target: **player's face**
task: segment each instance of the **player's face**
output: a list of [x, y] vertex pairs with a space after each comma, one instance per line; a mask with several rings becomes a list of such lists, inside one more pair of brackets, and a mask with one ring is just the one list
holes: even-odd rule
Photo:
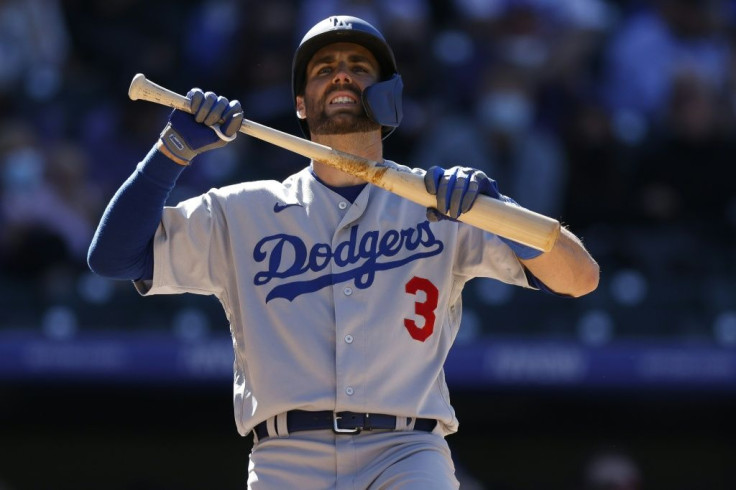
[[297, 109], [300, 117], [306, 118], [311, 134], [340, 134], [380, 130], [380, 125], [369, 119], [361, 102], [362, 91], [368, 86], [379, 81], [380, 69], [374, 55], [367, 49], [354, 43], [336, 43], [324, 47], [315, 53], [306, 68], [306, 83], [304, 95], [297, 97]]

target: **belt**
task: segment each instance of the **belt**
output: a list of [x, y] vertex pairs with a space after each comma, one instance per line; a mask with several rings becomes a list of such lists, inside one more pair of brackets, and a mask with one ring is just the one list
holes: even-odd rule
[[[363, 430], [386, 429], [396, 429], [396, 417], [390, 415], [347, 412], [315, 411], [292, 410], [287, 413], [287, 428], [289, 433], [302, 431], [332, 429], [336, 434], [357, 434]], [[414, 425], [414, 430], [431, 432], [437, 424], [436, 420], [431, 419], [417, 418]], [[260, 441], [268, 437], [267, 420], [256, 425], [253, 430]], [[406, 419], [410, 423], [412, 418]]]

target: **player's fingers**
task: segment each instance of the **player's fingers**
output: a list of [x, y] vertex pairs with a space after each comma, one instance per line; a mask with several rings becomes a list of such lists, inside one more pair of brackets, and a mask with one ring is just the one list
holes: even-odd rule
[[212, 108], [215, 104], [217, 100], [217, 95], [212, 92], [205, 92], [204, 95], [204, 99], [201, 105], [195, 114], [195, 120], [199, 123], [203, 123], [210, 112]]
[[205, 117], [203, 123], [208, 126], [211, 126], [218, 123], [222, 120], [222, 116], [229, 106], [229, 101], [227, 98], [220, 96], [216, 96], [214, 103]]
[[446, 214], [448, 213], [451, 200], [451, 195], [455, 185], [457, 166], [443, 171], [442, 177], [440, 177], [437, 189], [437, 209], [441, 212]]
[[489, 177], [482, 171], [478, 171], [475, 177], [478, 182], [479, 188], [479, 193], [485, 195], [489, 196], [496, 199], [502, 199], [498, 186], [498, 183], [493, 179]]
[[[450, 192], [448, 215], [453, 218], [458, 218], [461, 213], [464, 206], [464, 202], [467, 198], [468, 188], [472, 171], [472, 169], [458, 167], [455, 171], [455, 179], [453, 187]], [[473, 199], [471, 195], [471, 204]]]
[[437, 166], [431, 166], [427, 171], [424, 176], [424, 181], [427, 192], [436, 196], [439, 182], [445, 170], [441, 167]]
[[436, 222], [440, 221], [446, 217], [440, 213], [437, 209], [433, 208], [427, 208], [426, 211], [426, 217], [428, 221], [432, 222]]
[[205, 98], [204, 93], [201, 89], [197, 88], [193, 88], [187, 93], [187, 97], [190, 101], [191, 113], [196, 114]]
[[225, 111], [222, 115], [223, 122], [227, 122], [229, 118], [231, 118], [235, 116], [239, 113], [243, 112], [242, 106], [238, 100], [229, 101], [228, 105]]
[[437, 208], [441, 213], [446, 213], [447, 209], [447, 196], [448, 182], [449, 180], [446, 175], [443, 174], [440, 178], [438, 182], [436, 194], [437, 200]]
[[222, 116], [223, 122], [221, 125], [221, 130], [225, 135], [229, 137], [237, 133], [241, 126], [244, 119], [244, 115], [243, 110], [239, 101], [235, 100], [229, 102], [228, 108]]
[[460, 212], [464, 213], [470, 210], [477, 199], [477, 198], [480, 193], [481, 182], [488, 177], [481, 171], [472, 171], [469, 177], [468, 182], [467, 190], [462, 200]]

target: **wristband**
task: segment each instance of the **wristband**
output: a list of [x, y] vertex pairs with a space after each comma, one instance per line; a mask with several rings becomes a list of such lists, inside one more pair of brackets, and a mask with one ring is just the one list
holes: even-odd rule
[[172, 155], [177, 163], [184, 165], [188, 165], [197, 154], [197, 153], [189, 147], [179, 133], [172, 127], [171, 123], [168, 123], [160, 135], [160, 140], [163, 146], [166, 150], [167, 156]]

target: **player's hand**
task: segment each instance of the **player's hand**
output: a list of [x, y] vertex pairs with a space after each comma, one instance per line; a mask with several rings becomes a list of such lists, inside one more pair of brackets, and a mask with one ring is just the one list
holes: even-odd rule
[[425, 186], [428, 192], [437, 197], [437, 208], [427, 208], [427, 218], [431, 221], [437, 221], [448, 218], [457, 219], [463, 213], [471, 209], [479, 194], [488, 195], [499, 200], [500, 196], [496, 181], [490, 178], [482, 171], [467, 167], [456, 166], [448, 169], [433, 165], [426, 173], [424, 177]]
[[192, 114], [177, 110], [172, 111], [167, 125], [162, 132], [160, 138], [161, 142], [172, 155], [183, 163], [188, 163], [197, 155], [206, 151], [224, 146], [235, 138], [244, 118], [243, 110], [239, 101], [235, 100], [231, 101], [212, 92], [204, 92], [197, 87], [188, 92], [187, 97], [191, 102]]
[[[482, 171], [471, 168], [457, 166], [447, 169], [438, 166], [434, 166], [429, 168], [424, 177], [425, 188], [431, 194], [437, 196], [437, 208], [427, 208], [427, 220], [434, 222], [446, 219], [455, 220], [470, 209], [481, 194], [513, 204], [518, 205], [512, 198], [502, 195], [499, 191], [497, 182], [489, 177]], [[499, 236], [514, 252], [520, 259], [530, 259], [539, 256], [542, 252], [509, 239]]]

